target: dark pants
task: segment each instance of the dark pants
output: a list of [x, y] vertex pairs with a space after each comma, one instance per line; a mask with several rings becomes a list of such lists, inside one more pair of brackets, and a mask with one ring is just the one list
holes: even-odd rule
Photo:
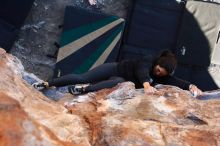
[[49, 86], [54, 86], [58, 87], [62, 86], [78, 84], [90, 83], [91, 85], [85, 88], [85, 92], [90, 92], [95, 91], [106, 88], [110, 88], [113, 87], [119, 83], [124, 82], [125, 80], [124, 78], [120, 77], [117, 68], [117, 63], [105, 63], [85, 73], [81, 74], [72, 74], [66, 75], [56, 79], [49, 81]]

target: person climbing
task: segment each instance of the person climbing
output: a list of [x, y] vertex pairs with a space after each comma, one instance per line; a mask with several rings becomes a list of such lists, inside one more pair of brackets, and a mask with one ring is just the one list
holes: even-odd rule
[[[177, 64], [177, 60], [175, 56], [172, 52], [168, 50], [164, 50], [164, 51], [154, 58], [150, 57], [143, 57], [136, 59], [123, 60], [119, 62], [105, 63], [94, 68], [82, 74], [71, 74], [65, 75], [59, 78], [54, 79], [48, 82], [34, 83], [33, 86], [38, 89], [41, 89], [53, 86], [60, 87], [69, 85], [68, 89], [71, 94], [81, 94], [95, 91], [106, 88], [111, 88], [115, 86], [119, 83], [127, 81], [130, 81], [134, 83], [136, 88], [144, 88], [145, 93], [152, 93], [156, 91], [156, 88], [154, 88], [154, 85], [159, 84], [171, 85], [176, 86], [185, 90], [188, 90], [195, 94], [201, 95], [202, 92], [197, 86], [192, 84], [189, 82], [176, 77], [173, 75], [175, 71]], [[76, 86], [76, 84], [88, 84], [85, 86]]]

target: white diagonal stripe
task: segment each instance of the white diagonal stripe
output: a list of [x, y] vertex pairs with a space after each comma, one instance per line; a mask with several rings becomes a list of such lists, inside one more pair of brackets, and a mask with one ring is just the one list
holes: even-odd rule
[[121, 18], [113, 22], [108, 24], [103, 27], [92, 32], [78, 39], [71, 43], [66, 45], [59, 49], [57, 60], [57, 62], [61, 61], [62, 60], [73, 53], [89, 43], [103, 34], [114, 27], [115, 26], [124, 21], [125, 20]]
[[92, 69], [97, 66], [104, 63], [107, 58], [114, 48], [121, 37], [122, 33], [120, 32], [108, 47], [102, 54], [99, 58], [93, 65], [90, 69]]

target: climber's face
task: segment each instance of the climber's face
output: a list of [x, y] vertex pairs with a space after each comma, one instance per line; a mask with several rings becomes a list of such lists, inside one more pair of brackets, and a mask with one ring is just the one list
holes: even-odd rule
[[168, 73], [165, 68], [161, 67], [159, 66], [161, 65], [156, 65], [153, 69], [153, 74], [156, 76], [161, 77], [169, 75], [168, 74]]

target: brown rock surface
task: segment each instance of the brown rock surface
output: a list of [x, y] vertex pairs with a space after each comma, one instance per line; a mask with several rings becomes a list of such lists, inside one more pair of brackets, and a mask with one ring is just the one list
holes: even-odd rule
[[31, 119], [24, 111], [21, 107], [19, 103], [11, 97], [7, 95], [3, 92], [0, 92], [0, 122], [1, 120], [0, 129], [0, 145], [3, 146], [32, 146], [36, 145], [43, 146], [64, 146], [64, 145], [72, 146], [74, 145], [66, 142], [61, 142], [49, 129], [44, 126], [39, 124]]
[[79, 96], [72, 98], [68, 93], [58, 102], [49, 99], [39, 92], [34, 89], [21, 78], [24, 72], [23, 67], [17, 59], [0, 49], [0, 146], [27, 145], [52, 145], [111, 146], [220, 146], [220, 91], [212, 91], [205, 93], [216, 98], [193, 98], [189, 92], [172, 86], [157, 86], [158, 92], [148, 95], [144, 94], [142, 90], [135, 90], [133, 83], [127, 82], [123, 83], [112, 89], [107, 89], [94, 93]]
[[[0, 91], [3, 95], [7, 95], [8, 98], [12, 98], [16, 100], [20, 106], [26, 113], [30, 119], [32, 119], [37, 122], [41, 125], [46, 127], [60, 140], [66, 142], [71, 142], [78, 145], [80, 144], [84, 145], [88, 145], [88, 138], [86, 126], [83, 125], [80, 118], [76, 115], [72, 115], [67, 113], [65, 107], [51, 100], [50, 100], [41, 93], [35, 90], [22, 79], [22, 70], [20, 69], [20, 65], [17, 59], [10, 55], [5, 53], [1, 48], [0, 53]], [[0, 134], [1, 136], [7, 129], [7, 127], [1, 126], [6, 129], [1, 130]], [[43, 133], [42, 128], [38, 129], [38, 133]], [[13, 120], [17, 120], [17, 117], [12, 115]], [[0, 145], [5, 140], [1, 140], [0, 141]], [[0, 125], [2, 125], [3, 121], [0, 121]], [[19, 133], [19, 131], [14, 131], [14, 133]], [[50, 138], [49, 141], [53, 141]], [[0, 112], [2, 113], [2, 108]]]

